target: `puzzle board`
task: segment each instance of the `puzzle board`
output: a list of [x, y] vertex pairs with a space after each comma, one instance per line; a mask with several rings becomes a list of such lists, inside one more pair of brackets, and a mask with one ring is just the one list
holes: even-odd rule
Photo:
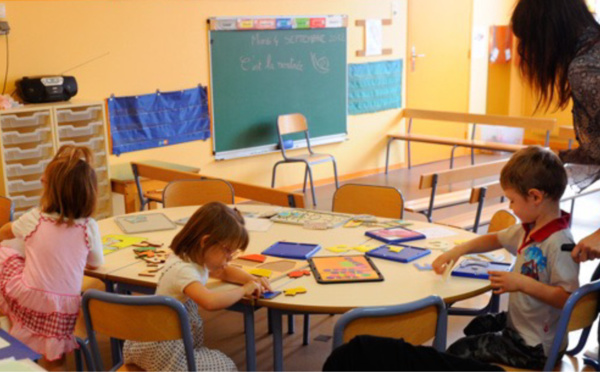
[[286, 275], [287, 273], [301, 268], [302, 267], [306, 267], [306, 262], [274, 257], [267, 257], [263, 263], [236, 258], [231, 261], [229, 265], [239, 268], [250, 273], [255, 269], [269, 270], [272, 272], [269, 278], [271, 281]]
[[271, 218], [273, 222], [294, 224], [297, 225], [304, 225], [305, 221], [322, 222], [330, 224], [332, 228], [338, 227], [343, 225], [354, 216], [344, 214], [332, 213], [312, 210], [298, 209], [288, 210], [280, 212]]
[[144, 237], [139, 237], [124, 235], [113, 234], [109, 234], [102, 237], [103, 250], [103, 254], [106, 255], [114, 252], [120, 249], [129, 247], [133, 245], [142, 242], [148, 239]]
[[382, 275], [372, 261], [368, 257], [361, 255], [353, 256], [341, 256], [315, 257], [308, 260], [312, 271], [318, 283], [324, 284], [380, 281], [384, 280]]

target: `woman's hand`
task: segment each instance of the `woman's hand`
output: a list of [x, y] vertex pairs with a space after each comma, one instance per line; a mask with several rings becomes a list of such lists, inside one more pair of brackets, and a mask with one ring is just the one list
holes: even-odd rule
[[588, 236], [583, 239], [576, 245], [571, 254], [574, 261], [578, 263], [585, 262], [583, 261], [593, 260], [600, 257], [600, 229]]

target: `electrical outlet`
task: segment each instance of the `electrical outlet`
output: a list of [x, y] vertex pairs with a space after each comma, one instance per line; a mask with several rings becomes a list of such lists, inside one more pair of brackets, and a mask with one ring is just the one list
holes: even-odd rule
[[10, 31], [10, 27], [7, 21], [0, 21], [0, 35], [8, 35]]

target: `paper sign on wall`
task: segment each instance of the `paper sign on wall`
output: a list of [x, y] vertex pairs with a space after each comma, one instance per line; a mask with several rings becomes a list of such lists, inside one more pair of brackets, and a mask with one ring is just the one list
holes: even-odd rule
[[367, 56], [382, 55], [382, 19], [367, 19], [365, 22], [365, 55]]

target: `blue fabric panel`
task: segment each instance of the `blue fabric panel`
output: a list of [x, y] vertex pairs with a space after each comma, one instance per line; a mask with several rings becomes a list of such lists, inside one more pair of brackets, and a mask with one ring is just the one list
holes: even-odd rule
[[403, 60], [399, 60], [349, 65], [349, 85], [348, 110], [351, 115], [374, 112], [401, 107], [402, 97], [402, 88]]
[[208, 112], [207, 95], [206, 87], [199, 87], [187, 90], [171, 92], [160, 92], [140, 96], [118, 97], [112, 97], [108, 99], [108, 105], [114, 154], [118, 155], [122, 153], [198, 140], [204, 140], [210, 137], [210, 120]]

